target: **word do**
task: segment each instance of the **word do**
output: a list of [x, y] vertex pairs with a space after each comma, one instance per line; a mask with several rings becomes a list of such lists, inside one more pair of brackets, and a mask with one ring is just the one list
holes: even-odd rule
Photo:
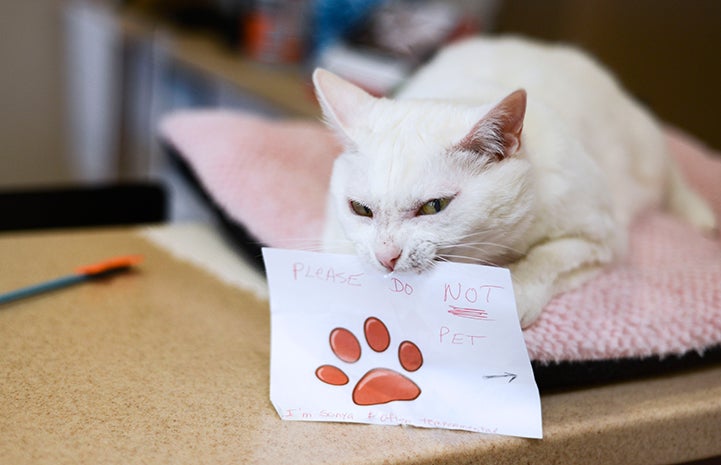
[[390, 291], [396, 293], [402, 293], [406, 295], [411, 295], [414, 291], [413, 287], [409, 284], [402, 281], [394, 277], [391, 280], [391, 284]]

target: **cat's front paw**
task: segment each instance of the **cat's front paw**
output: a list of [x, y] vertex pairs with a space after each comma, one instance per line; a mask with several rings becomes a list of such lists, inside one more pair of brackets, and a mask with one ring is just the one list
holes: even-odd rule
[[719, 231], [719, 225], [713, 209], [704, 201], [700, 200], [695, 204], [690, 204], [685, 215], [691, 223], [693, 225], [699, 230], [710, 237], [714, 238], [718, 237]]
[[514, 291], [518, 315], [521, 327], [525, 329], [535, 322], [540, 315], [543, 308], [548, 300], [548, 294], [542, 285], [523, 285], [518, 283], [514, 283]]

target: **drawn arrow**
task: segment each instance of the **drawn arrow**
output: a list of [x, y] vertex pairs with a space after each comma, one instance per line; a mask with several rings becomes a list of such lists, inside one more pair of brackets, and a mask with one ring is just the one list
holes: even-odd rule
[[507, 372], [503, 372], [505, 373], [501, 375], [486, 375], [485, 374], [484, 379], [503, 378], [509, 378], [508, 383], [509, 383], [516, 379], [517, 375], [512, 373]]

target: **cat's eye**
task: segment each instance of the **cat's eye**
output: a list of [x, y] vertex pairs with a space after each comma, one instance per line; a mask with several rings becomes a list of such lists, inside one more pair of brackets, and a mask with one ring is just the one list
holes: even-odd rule
[[351, 200], [350, 205], [353, 212], [358, 215], [361, 216], [372, 218], [373, 214], [372, 210], [363, 204], [357, 201]]
[[427, 202], [420, 207], [416, 215], [432, 215], [438, 213], [447, 207], [451, 200], [451, 198], [447, 197], [443, 198], [433, 199]]

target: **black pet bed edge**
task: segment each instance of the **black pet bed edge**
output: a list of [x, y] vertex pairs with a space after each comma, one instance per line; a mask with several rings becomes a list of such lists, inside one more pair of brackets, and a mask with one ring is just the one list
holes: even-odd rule
[[656, 355], [647, 357], [576, 361], [547, 362], [534, 360], [531, 363], [539, 390], [547, 391], [586, 387], [590, 385], [596, 385], [636, 380], [669, 374], [677, 374], [685, 371], [702, 368], [716, 364], [721, 364], [721, 343], [707, 348], [702, 352], [692, 350], [679, 355], [668, 355], [664, 356]]

